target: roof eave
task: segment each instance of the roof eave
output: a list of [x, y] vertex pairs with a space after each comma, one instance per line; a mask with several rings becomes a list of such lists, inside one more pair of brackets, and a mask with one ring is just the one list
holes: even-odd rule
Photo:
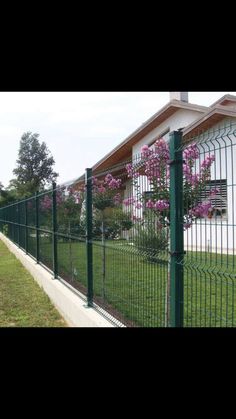
[[208, 124], [208, 128], [211, 128], [215, 123], [215, 119], [214, 121], [213, 117], [218, 115], [222, 119], [225, 117], [235, 117], [236, 119], [236, 111], [232, 109], [228, 108], [224, 108], [226, 107], [219, 105], [211, 109], [204, 115], [196, 121], [191, 124], [183, 130], [183, 138], [186, 139], [190, 137], [190, 136], [194, 136], [197, 132], [198, 131], [199, 133], [205, 124], [205, 127], [207, 122]]

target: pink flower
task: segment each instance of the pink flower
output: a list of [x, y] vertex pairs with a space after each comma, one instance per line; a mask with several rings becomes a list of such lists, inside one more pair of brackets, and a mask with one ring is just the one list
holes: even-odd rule
[[195, 159], [199, 158], [199, 152], [196, 144], [192, 144], [186, 148], [183, 153], [183, 158], [186, 160], [193, 160], [191, 159], [197, 160]]
[[189, 222], [187, 222], [183, 224], [184, 228], [184, 230], [186, 230], [190, 228], [192, 224]]
[[146, 204], [146, 208], [152, 209], [153, 207], [154, 209], [154, 202], [149, 199], [147, 203]]
[[145, 145], [141, 147], [141, 155], [142, 157], [146, 157], [150, 154], [151, 150], [149, 149], [148, 145]]
[[160, 211], [161, 211], [165, 210], [169, 208], [169, 203], [165, 200], [157, 200], [159, 201], [155, 202], [154, 207], [156, 209]]
[[206, 160], [205, 158], [201, 164], [201, 167], [204, 168], [209, 168], [213, 162], [214, 160], [215, 162], [215, 156], [214, 155], [208, 156], [207, 155]]
[[127, 198], [123, 200], [123, 204], [126, 206], [132, 205], [137, 201], [132, 197], [128, 197], [130, 198]]
[[184, 175], [190, 175], [191, 173], [191, 169], [189, 165], [185, 164], [183, 164], [183, 171]]
[[105, 183], [109, 183], [113, 178], [114, 177], [110, 174], [107, 174], [105, 178]]
[[220, 189], [218, 188], [214, 188], [216, 189], [212, 189], [210, 192], [209, 196], [215, 195], [219, 193], [220, 193]]
[[105, 187], [101, 185], [101, 186], [98, 187], [98, 192], [100, 193], [104, 193], [106, 191]]
[[200, 218], [207, 217], [209, 212], [212, 208], [211, 207], [211, 202], [207, 201], [203, 202], [204, 203], [199, 204], [191, 210], [189, 211], [189, 215], [192, 216], [196, 216], [194, 217]]
[[119, 189], [121, 185], [121, 181], [122, 183], [121, 179], [117, 179], [117, 180], [113, 178], [109, 181], [108, 186], [111, 189]]
[[92, 179], [92, 185], [98, 185], [99, 183], [99, 182], [97, 178], [93, 176]]
[[136, 171], [135, 170], [132, 165], [132, 163], [131, 165], [130, 163], [126, 165], [126, 169], [128, 176], [128, 178], [137, 178], [139, 175], [140, 174]]

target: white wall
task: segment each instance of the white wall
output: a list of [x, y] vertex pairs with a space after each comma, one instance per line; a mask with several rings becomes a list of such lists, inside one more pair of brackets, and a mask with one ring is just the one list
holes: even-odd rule
[[[216, 138], [217, 132], [209, 136], [209, 142], [202, 149], [206, 154], [203, 153], [201, 161], [210, 153], [215, 155], [216, 160], [211, 169], [211, 180], [227, 179], [227, 193], [228, 213], [225, 219], [218, 218], [198, 220], [191, 228], [184, 233], [185, 248], [196, 250], [203, 250], [220, 253], [222, 252], [231, 254], [235, 252], [236, 230], [235, 219], [236, 221], [236, 190], [234, 185], [236, 185], [236, 139], [234, 134], [227, 137], [229, 130], [228, 126], [232, 123], [232, 118], [226, 118], [210, 129], [216, 131], [219, 127], [223, 127], [218, 139], [213, 141], [213, 138]], [[140, 150], [143, 145], [152, 143], [165, 129], [169, 128], [170, 132], [186, 126], [198, 118], [200, 113], [181, 109], [140, 140], [133, 148], [133, 160], [135, 160], [135, 156], [140, 154]], [[149, 189], [145, 179], [140, 179], [139, 181], [142, 191]], [[125, 195], [126, 197], [132, 193], [132, 188], [129, 181]], [[163, 137], [168, 141], [169, 133]], [[135, 196], [135, 190], [132, 195]], [[139, 212], [141, 217], [141, 210]]]
[[[170, 132], [187, 126], [202, 115], [202, 113], [185, 109], [181, 109], [168, 118], [156, 128], [149, 133], [141, 139], [138, 143], [134, 145], [132, 151], [133, 157], [138, 154], [140, 154], [140, 150], [142, 146], [146, 144], [149, 145], [157, 137], [168, 128], [170, 128]], [[163, 138], [168, 139], [170, 135], [166, 134]]]
[[[203, 219], [199, 220], [189, 229], [184, 234], [185, 249], [194, 250], [204, 250], [215, 253], [227, 253], [231, 254], [235, 253], [236, 239], [236, 137], [233, 133], [236, 126], [231, 129], [227, 128], [232, 118], [225, 118], [220, 124], [216, 124], [211, 130], [215, 130], [215, 133], [209, 134], [209, 140], [200, 147], [201, 154], [205, 149], [206, 155], [214, 154], [216, 159], [211, 168], [211, 180], [227, 179], [227, 217], [223, 218], [217, 217]], [[204, 158], [204, 152], [201, 156], [201, 162]], [[219, 127], [223, 127], [220, 131], [216, 132]]]

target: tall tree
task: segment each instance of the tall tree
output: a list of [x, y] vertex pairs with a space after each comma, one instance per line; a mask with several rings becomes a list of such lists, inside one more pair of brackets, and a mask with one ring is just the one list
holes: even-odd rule
[[46, 184], [56, 180], [58, 174], [52, 170], [55, 163], [54, 159], [47, 147], [45, 142], [40, 143], [38, 138], [40, 134], [27, 132], [21, 136], [20, 146], [18, 155], [17, 166], [13, 171], [17, 178], [10, 181], [11, 187], [16, 188], [19, 196], [21, 196], [34, 193], [36, 190], [40, 190], [44, 188]]

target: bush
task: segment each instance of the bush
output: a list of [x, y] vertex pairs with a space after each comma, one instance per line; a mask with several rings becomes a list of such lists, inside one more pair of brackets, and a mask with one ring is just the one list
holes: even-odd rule
[[129, 213], [125, 213], [121, 208], [106, 208], [103, 212], [95, 209], [93, 216], [93, 234], [94, 238], [102, 238], [102, 221], [104, 224], [104, 233], [105, 239], [112, 239], [121, 237], [121, 232], [125, 230], [129, 230], [132, 228], [133, 224], [131, 220], [131, 216]]
[[147, 220], [142, 223], [135, 226], [136, 232], [135, 232], [133, 241], [136, 248], [142, 257], [143, 256], [147, 261], [155, 262], [159, 261], [160, 254], [168, 249], [168, 234], [165, 228], [158, 229], [156, 221]]

